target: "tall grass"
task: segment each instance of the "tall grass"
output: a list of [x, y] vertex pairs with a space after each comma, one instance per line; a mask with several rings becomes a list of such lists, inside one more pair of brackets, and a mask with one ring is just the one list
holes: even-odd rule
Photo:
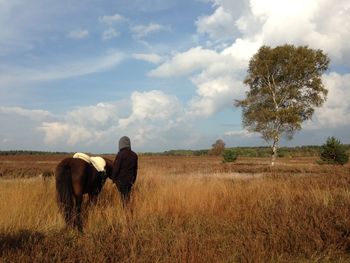
[[[109, 181], [101, 194], [97, 206], [84, 208], [84, 234], [66, 228], [55, 202], [54, 181], [43, 182], [40, 178], [0, 180], [0, 261], [9, 262], [258, 262], [300, 262], [304, 261], [345, 262], [350, 260], [350, 175], [342, 170], [329, 174], [293, 176], [293, 173], [281, 175], [275, 173], [254, 179], [223, 179], [204, 176], [192, 176], [196, 171], [187, 167], [174, 171], [171, 164], [173, 159], [169, 157], [166, 164], [153, 162], [152, 158], [142, 164], [134, 191], [130, 210], [123, 210], [115, 186]], [[197, 171], [197, 175], [204, 175], [203, 171]]]

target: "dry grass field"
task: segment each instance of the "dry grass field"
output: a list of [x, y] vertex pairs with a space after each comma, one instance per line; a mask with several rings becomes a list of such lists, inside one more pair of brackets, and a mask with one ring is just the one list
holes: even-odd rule
[[134, 189], [131, 209], [126, 211], [122, 207], [116, 189], [109, 179], [102, 192], [97, 205], [84, 208], [84, 234], [66, 228], [55, 202], [54, 182], [52, 178], [45, 181], [37, 175], [54, 168], [62, 156], [1, 156], [0, 161], [0, 261], [5, 262], [311, 262], [350, 262], [350, 166], [318, 165], [314, 158], [280, 159], [273, 170], [268, 166], [269, 160], [260, 158], [241, 158], [234, 164], [223, 164], [218, 157], [151, 157], [141, 156], [138, 180]]

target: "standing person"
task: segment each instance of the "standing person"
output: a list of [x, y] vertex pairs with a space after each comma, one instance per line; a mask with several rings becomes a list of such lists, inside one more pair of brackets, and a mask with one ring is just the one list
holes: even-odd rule
[[119, 141], [119, 151], [114, 162], [113, 171], [111, 178], [116, 185], [121, 195], [122, 200], [124, 208], [129, 202], [130, 200], [130, 195], [132, 187], [136, 180], [137, 175], [138, 163], [138, 157], [136, 153], [131, 150], [131, 145], [130, 138], [126, 136], [122, 136]]

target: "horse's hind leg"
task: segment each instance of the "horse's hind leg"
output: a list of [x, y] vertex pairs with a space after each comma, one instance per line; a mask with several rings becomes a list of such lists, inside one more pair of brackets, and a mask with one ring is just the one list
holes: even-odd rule
[[81, 196], [76, 197], [75, 215], [74, 221], [74, 225], [81, 233], [83, 230], [83, 226], [81, 212], [83, 198], [82, 194]]

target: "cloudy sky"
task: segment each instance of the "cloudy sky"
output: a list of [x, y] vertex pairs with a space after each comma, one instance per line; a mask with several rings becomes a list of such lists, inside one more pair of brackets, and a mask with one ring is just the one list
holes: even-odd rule
[[118, 139], [125, 134], [131, 137], [135, 151], [161, 151], [171, 149], [194, 149], [209, 148], [216, 139], [222, 138], [228, 146], [242, 146], [267, 145], [258, 135], [246, 133], [241, 124], [241, 111], [233, 106], [234, 99], [242, 99], [247, 88], [241, 83], [245, 76], [249, 59], [263, 45], [274, 46], [284, 44], [306, 45], [324, 50], [331, 58], [330, 70], [322, 77], [329, 91], [328, 100], [322, 108], [316, 110], [313, 120], [303, 125], [303, 130], [291, 141], [282, 141], [283, 146], [323, 143], [328, 136], [333, 135], [350, 144], [350, 2], [346, 0], [208, 0], [86, 0], [77, 1], [65, 0], [0, 0], [0, 150], [15, 149], [104, 152], [115, 152]]

